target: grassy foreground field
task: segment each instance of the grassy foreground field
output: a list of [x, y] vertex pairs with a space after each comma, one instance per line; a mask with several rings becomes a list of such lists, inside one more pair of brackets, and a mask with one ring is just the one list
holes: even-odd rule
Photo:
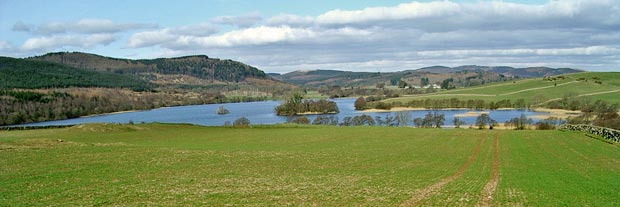
[[447, 206], [501, 205], [518, 206], [620, 206], [620, 150], [617, 145], [611, 145], [574, 132], [548, 131], [453, 130], [375, 127], [268, 126], [243, 129], [181, 125], [147, 124], [143, 125], [84, 125], [61, 129], [14, 131], [0, 131], [0, 206], [95, 205], [141, 206], [146, 205], [204, 205], [219, 206], [230, 205], [257, 206], [308, 205], [329, 206], [409, 206], [424, 205]]
[[[575, 95], [589, 97], [593, 100], [604, 100], [613, 103], [620, 103], [620, 84], [620, 72], [586, 72], [567, 75], [564, 75], [565, 79], [558, 79], [555, 81], [546, 81], [541, 78], [537, 78], [521, 80], [514, 82], [506, 82], [494, 83], [477, 87], [466, 88], [450, 90], [429, 94], [406, 96], [397, 98], [387, 99], [386, 102], [394, 102], [398, 101], [405, 103], [412, 100], [425, 99], [444, 99], [457, 98], [463, 100], [470, 100], [479, 99], [487, 101], [516, 100], [523, 99], [527, 102], [544, 101], [559, 99], [570, 93], [577, 94]], [[584, 77], [587, 81], [581, 80], [577, 80]], [[601, 84], [594, 82], [598, 80]]]

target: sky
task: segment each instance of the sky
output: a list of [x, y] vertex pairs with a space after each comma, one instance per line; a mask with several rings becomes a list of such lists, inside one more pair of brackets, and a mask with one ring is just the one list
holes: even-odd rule
[[240, 61], [268, 72], [282, 73], [298, 70], [327, 69], [380, 72], [406, 70], [438, 65], [449, 66], [472, 65], [526, 67], [534, 66], [568, 67], [594, 71], [620, 71], [620, 0], [563, 0], [557, 1], [535, 0], [474, 1], [458, 0], [425, 1], [373, 0], [294, 0], [212, 0], [140, 1], [110, 0], [102, 1], [68, 0], [43, 1], [37, 0], [0, 0], [0, 56], [26, 57], [61, 51], [78, 51], [119, 58], [141, 59], [203, 54], [213, 58], [230, 59]]

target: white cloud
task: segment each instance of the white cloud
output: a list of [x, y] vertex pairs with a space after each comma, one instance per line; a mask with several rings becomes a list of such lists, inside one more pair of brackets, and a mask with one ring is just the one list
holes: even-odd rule
[[260, 26], [227, 32], [222, 34], [209, 36], [175, 35], [171, 32], [172, 29], [167, 29], [137, 33], [131, 36], [128, 42], [128, 47], [144, 47], [156, 45], [160, 45], [169, 49], [189, 49], [193, 50], [198, 49], [204, 49], [218, 47], [241, 47], [272, 44], [313, 43], [320, 43], [331, 42], [343, 39], [351, 40], [368, 36], [372, 34], [371, 32], [364, 30], [352, 28], [341, 28], [325, 30], [316, 30], [305, 28], [297, 28], [286, 26], [279, 26], [275, 27], [269, 26]]
[[15, 23], [12, 28], [13, 31], [26, 32], [30, 32], [34, 29], [34, 25], [23, 23], [25, 22], [19, 21]]
[[314, 22], [314, 18], [309, 16], [299, 16], [291, 14], [281, 14], [270, 18], [266, 20], [266, 24], [272, 26], [293, 26], [302, 27], [312, 25]]
[[66, 33], [93, 34], [110, 33], [115, 33], [132, 30], [154, 28], [158, 26], [155, 24], [129, 23], [116, 23], [110, 20], [104, 19], [82, 19], [76, 22], [52, 22], [36, 26], [19, 21], [13, 25], [13, 30], [16, 31], [29, 32], [34, 34], [45, 35], [52, 35]]
[[105, 45], [109, 44], [115, 40], [115, 36], [108, 34], [94, 34], [90, 35], [62, 35], [31, 38], [27, 40], [21, 45], [19, 49], [23, 51], [47, 51], [63, 47], [91, 48], [98, 45]]
[[163, 44], [169, 44], [178, 40], [179, 39], [183, 39], [203, 37], [209, 36], [217, 32], [217, 29], [210, 24], [206, 23], [202, 23], [195, 25], [189, 25], [171, 28], [166, 28], [158, 30], [148, 31], [141, 32], [133, 34], [128, 40], [128, 47], [135, 48], [146, 47]]
[[423, 51], [417, 52], [417, 55], [424, 57], [438, 57], [453, 56], [460, 57], [483, 56], [518, 56], [529, 55], [552, 56], [572, 56], [577, 55], [582, 56], [603, 55], [620, 54], [620, 48], [616, 48], [604, 46], [591, 46], [590, 47], [564, 48], [531, 49], [499, 49], [495, 50], [491, 49], [487, 50], [449, 50], [427, 51]]
[[220, 16], [215, 18], [210, 21], [217, 24], [233, 25], [241, 28], [245, 28], [250, 27], [254, 25], [258, 22], [262, 20], [262, 18], [260, 14], [256, 12], [255, 13], [245, 14], [247, 15], [233, 16]]
[[9, 43], [5, 41], [0, 40], [0, 51], [5, 51], [14, 49], [13, 48], [13, 46]]
[[348, 11], [338, 10], [333, 10], [318, 16], [316, 20], [318, 24], [347, 24], [386, 20], [398, 20], [420, 18], [425, 18], [441, 16], [441, 17], [452, 16], [460, 12], [460, 8], [459, 4], [448, 1], [439, 1], [435, 2], [424, 3], [416, 2], [401, 4], [395, 7], [374, 7], [361, 10], [352, 10]]

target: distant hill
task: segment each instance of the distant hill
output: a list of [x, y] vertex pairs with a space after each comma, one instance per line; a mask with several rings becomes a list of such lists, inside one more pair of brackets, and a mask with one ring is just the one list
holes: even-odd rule
[[147, 90], [151, 88], [150, 84], [146, 81], [133, 77], [107, 72], [103, 72], [76, 68], [69, 66], [56, 63], [32, 60], [21, 59], [5, 57], [0, 57], [0, 88], [6, 89], [15, 88], [33, 89], [36, 88], [55, 88], [78, 87], [95, 87], [118, 88], [129, 88], [135, 90]]
[[31, 57], [30, 60], [40, 60], [58, 63], [84, 69], [121, 74], [126, 74], [153, 78], [152, 74], [175, 75], [182, 75], [189, 76], [213, 82], [239, 82], [243, 81], [247, 78], [270, 79], [264, 72], [254, 67], [236, 61], [211, 58], [205, 55], [188, 56], [173, 58], [141, 59], [137, 60], [114, 58], [93, 54], [77, 52], [60, 52], [56, 53], [50, 53], [40, 56]]
[[388, 82], [392, 79], [396, 78], [399, 79], [406, 72], [388, 73], [366, 72], [338, 71], [340, 70], [309, 70], [305, 71], [296, 71], [280, 75], [278, 78], [282, 81], [298, 85], [314, 86], [331, 85], [352, 86], [369, 85], [373, 85], [378, 82]]
[[538, 77], [551, 76], [570, 73], [585, 72], [581, 70], [569, 68], [560, 68], [538, 67], [516, 68], [505, 66], [488, 66], [466, 65], [467, 66], [452, 67], [436, 66], [421, 68], [415, 71], [421, 71], [426, 72], [443, 74], [460, 72], [467, 71], [475, 72], [478, 71], [492, 72], [500, 74], [506, 76], [516, 76], [524, 78]]
[[[550, 76], [571, 73], [584, 72], [581, 70], [566, 68], [533, 67], [525, 68], [517, 68], [502, 66], [495, 67], [470, 65], [457, 67], [435, 66], [422, 68], [415, 70], [409, 70], [394, 72], [378, 73], [380, 72], [359, 72], [332, 70], [301, 70], [279, 75], [271, 76], [277, 79], [286, 82], [298, 85], [317, 87], [320, 86], [329, 86], [333, 85], [359, 87], [369, 86], [373, 86], [380, 83], [387, 85], [397, 85], [400, 80], [412, 85], [434, 84], [439, 84], [445, 80], [450, 79], [450, 84], [458, 86], [470, 86], [512, 79], [539, 77]], [[422, 78], [426, 79], [423, 84]]]

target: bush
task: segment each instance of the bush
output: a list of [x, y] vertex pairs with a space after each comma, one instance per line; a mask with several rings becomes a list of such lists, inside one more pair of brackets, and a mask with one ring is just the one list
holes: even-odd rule
[[375, 106], [373, 107], [377, 109], [389, 110], [393, 107], [392, 106], [390, 103], [380, 102], [376, 102]]
[[310, 124], [310, 120], [305, 116], [297, 116], [299, 117], [295, 117], [290, 120], [289, 119], [289, 123], [302, 124]]
[[234, 121], [233, 126], [233, 127], [238, 128], [245, 128], [250, 126], [250, 120], [245, 117], [241, 117]]
[[320, 115], [315, 118], [312, 123], [314, 125], [338, 125], [338, 118], [334, 116], [324, 116]]
[[555, 126], [552, 124], [545, 122], [537, 122], [536, 125], [536, 129], [539, 130], [551, 130], [555, 129]]

